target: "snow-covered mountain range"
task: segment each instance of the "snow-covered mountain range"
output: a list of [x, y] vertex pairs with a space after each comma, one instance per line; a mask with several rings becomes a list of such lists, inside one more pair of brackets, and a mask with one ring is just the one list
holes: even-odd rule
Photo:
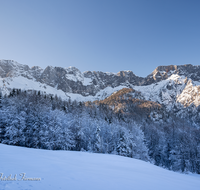
[[180, 104], [186, 107], [192, 105], [199, 106], [200, 102], [200, 98], [199, 94], [200, 90], [200, 67], [191, 65], [182, 65], [178, 66], [174, 65], [157, 67], [151, 74], [144, 78], [136, 76], [132, 71], [121, 71], [117, 73], [113, 73], [94, 71], [88, 71], [81, 73], [77, 68], [73, 67], [65, 68], [48, 66], [44, 69], [37, 66], [31, 68], [27, 65], [23, 65], [11, 60], [0, 60], [0, 87], [4, 95], [7, 94], [14, 88], [25, 90], [36, 90], [45, 93], [59, 96], [63, 99], [68, 99], [80, 101], [87, 101], [102, 100], [109, 96], [113, 93], [124, 88], [131, 88], [140, 93], [140, 99], [153, 101], [166, 106], [167, 110], [170, 110], [174, 104]]

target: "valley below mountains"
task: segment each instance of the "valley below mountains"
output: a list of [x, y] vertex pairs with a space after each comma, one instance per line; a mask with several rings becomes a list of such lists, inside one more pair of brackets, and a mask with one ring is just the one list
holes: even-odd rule
[[169, 66], [158, 66], [151, 74], [144, 78], [136, 76], [132, 71], [121, 71], [117, 73], [113, 73], [94, 71], [88, 71], [81, 73], [77, 68], [73, 67], [65, 68], [48, 66], [44, 70], [37, 66], [31, 67], [9, 60], [0, 60], [0, 143], [31, 148], [54, 150], [65, 150], [112, 154], [144, 160], [166, 169], [186, 173], [190, 172], [200, 174], [200, 85], [200, 67], [191, 65]]

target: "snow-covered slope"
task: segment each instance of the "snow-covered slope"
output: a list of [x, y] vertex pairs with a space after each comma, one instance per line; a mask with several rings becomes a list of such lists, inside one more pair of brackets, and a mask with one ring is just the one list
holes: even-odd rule
[[29, 79], [25, 77], [21, 76], [15, 76], [17, 77], [12, 77], [0, 78], [0, 88], [4, 96], [5, 94], [9, 95], [10, 92], [13, 88], [18, 89], [26, 90], [26, 91], [30, 90], [34, 90], [39, 91], [44, 94], [49, 94], [54, 96], [56, 95], [60, 97], [64, 100], [68, 100], [69, 99], [79, 101], [89, 101], [102, 100], [109, 96], [113, 93], [123, 88], [126, 88], [126, 86], [118, 86], [113, 88], [111, 87], [106, 87], [105, 89], [101, 90], [94, 96], [90, 95], [86, 96], [80, 95], [82, 94], [72, 93], [68, 92], [68, 93], [56, 88], [46, 84], [39, 82], [34, 79]]
[[177, 98], [177, 102], [179, 102], [185, 106], [186, 107], [192, 104], [194, 104], [196, 107], [200, 105], [200, 87], [199, 82], [192, 82], [192, 80], [189, 80], [187, 83], [187, 84], [182, 92]]
[[180, 76], [176, 74], [173, 74], [168, 78], [159, 82], [150, 85], [144, 86], [133, 86], [133, 90], [134, 89], [138, 91], [142, 93], [141, 94], [145, 100], [148, 100], [160, 103], [160, 104], [164, 104], [170, 111], [171, 108], [177, 100], [180, 95], [185, 87], [186, 78], [184, 76]]
[[169, 111], [172, 107], [174, 104], [179, 103], [186, 107], [192, 105], [190, 104], [194, 104], [196, 107], [200, 105], [200, 82], [194, 81], [191, 80], [184, 76], [181, 76], [177, 74], [172, 74], [170, 77], [165, 80], [149, 85], [143, 86], [132, 86], [132, 88], [140, 92], [141, 92], [142, 97], [143, 99], [153, 101], [165, 105], [168, 110]]
[[[11, 179], [16, 175], [16, 181], [6, 181], [0, 180], [0, 190], [41, 190], [39, 189], [48, 190], [64, 190], [68, 189], [79, 190], [103, 190], [109, 190], [113, 189], [118, 190], [131, 190], [135, 189], [140, 190], [186, 190], [199, 190], [200, 184], [200, 176], [193, 174], [181, 174], [166, 170], [146, 162], [134, 159], [113, 155], [98, 154], [82, 152], [68, 151], [56, 151], [33, 149], [12, 146], [0, 144], [0, 150], [1, 154], [0, 159], [0, 171], [1, 179], [6, 178], [12, 174]], [[18, 174], [25, 173], [25, 178], [41, 178], [41, 181], [23, 181], [25, 180], [18, 181], [23, 178]]]

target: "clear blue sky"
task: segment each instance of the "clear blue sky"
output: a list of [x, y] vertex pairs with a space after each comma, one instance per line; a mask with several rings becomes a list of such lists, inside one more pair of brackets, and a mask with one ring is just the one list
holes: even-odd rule
[[82, 72], [87, 70], [96, 71], [100, 71], [117, 72], [121, 70], [132, 70], [136, 75], [145, 76], [149, 74], [159, 65], [182, 64], [191, 64], [196, 65], [200, 64], [200, 0], [0, 0], [0, 59], [11, 59], [30, 66], [37, 65], [44, 68], [48, 65], [65, 67], [74, 66], [80, 69]]

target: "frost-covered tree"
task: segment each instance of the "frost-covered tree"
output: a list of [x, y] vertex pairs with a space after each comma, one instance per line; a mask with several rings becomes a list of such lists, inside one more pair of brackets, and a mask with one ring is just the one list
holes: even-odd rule
[[101, 130], [99, 125], [97, 124], [95, 133], [94, 142], [94, 151], [97, 152], [102, 152], [101, 138], [100, 135]]

